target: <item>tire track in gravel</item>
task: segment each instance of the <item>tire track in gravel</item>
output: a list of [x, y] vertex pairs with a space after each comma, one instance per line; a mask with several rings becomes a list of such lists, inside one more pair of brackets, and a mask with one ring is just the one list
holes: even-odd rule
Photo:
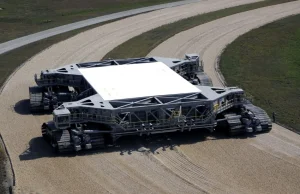
[[[219, 135], [215, 136], [209, 136], [207, 140], [193, 144], [180, 146], [181, 152], [189, 158], [194, 165], [207, 169], [217, 175], [220, 182], [224, 182], [234, 188], [254, 193], [299, 193], [300, 175], [299, 160], [300, 162], [300, 136], [273, 123], [273, 130], [267, 134], [262, 134], [252, 138], [230, 139]], [[242, 13], [222, 18], [191, 29], [178, 34], [167, 40], [152, 51], [148, 56], [155, 56], [180, 57], [187, 53], [200, 53], [204, 62], [204, 70], [212, 78], [214, 86], [222, 86], [215, 71], [215, 65], [223, 49], [230, 43], [240, 35], [258, 27], [287, 16], [300, 13], [300, 1], [296, 1], [279, 5], [272, 6]], [[167, 165], [171, 165], [175, 161], [164, 156], [156, 156]], [[188, 172], [191, 169], [187, 169], [186, 174], [192, 177]], [[181, 157], [179, 153], [177, 158]]]
[[230, 193], [235, 192], [230, 189], [229, 185], [223, 184], [219, 181], [219, 179], [213, 176], [210, 171], [205, 168], [200, 164], [196, 164], [192, 161], [189, 160], [187, 156], [180, 152], [179, 149], [162, 151], [163, 150], [159, 149], [159, 155], [156, 154], [152, 156], [155, 158], [174, 173], [176, 174], [195, 186], [203, 189], [207, 193]]
[[[252, 2], [254, 0], [210, 0], [193, 4], [146, 13], [98, 27], [56, 44], [33, 57], [24, 64], [10, 79], [5, 86], [0, 96], [1, 115], [0, 120], [1, 126], [0, 130], [12, 159], [13, 166], [16, 173], [16, 193], [23, 193], [29, 191], [40, 193], [130, 193], [164, 192], [169, 193], [182, 193], [186, 190], [191, 193], [199, 193], [200, 190], [184, 180], [156, 161], [142, 155], [131, 155], [126, 158], [132, 159], [130, 164], [116, 152], [81, 155], [74, 157], [69, 156], [61, 157], [55, 157], [51, 152], [49, 146], [42, 140], [40, 132], [40, 124], [53, 118], [49, 115], [32, 116], [28, 111], [28, 97], [28, 87], [34, 84], [33, 75], [41, 70], [52, 68], [76, 62], [92, 61], [101, 59], [105, 54], [118, 45], [135, 36], [162, 25], [195, 15]], [[142, 161], [147, 162], [146, 166], [147, 170], [143, 169]], [[145, 174], [144, 170], [151, 175]]]

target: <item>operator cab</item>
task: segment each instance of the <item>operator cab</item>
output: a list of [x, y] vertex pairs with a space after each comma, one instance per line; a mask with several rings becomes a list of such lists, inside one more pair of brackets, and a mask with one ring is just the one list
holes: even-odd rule
[[62, 104], [61, 106], [54, 110], [53, 113], [53, 120], [55, 124], [56, 128], [61, 129], [65, 129], [70, 127], [70, 111], [68, 109], [64, 108], [64, 107]]

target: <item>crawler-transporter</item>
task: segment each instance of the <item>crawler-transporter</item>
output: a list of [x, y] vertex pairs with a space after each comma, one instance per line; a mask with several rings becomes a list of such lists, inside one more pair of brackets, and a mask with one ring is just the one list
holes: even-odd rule
[[53, 147], [57, 152], [65, 152], [96, 148], [114, 144], [119, 137], [130, 135], [146, 135], [179, 131], [188, 131], [202, 129], [213, 131], [217, 127], [222, 127], [227, 129], [230, 135], [235, 135], [243, 133], [253, 133], [270, 131], [272, 127], [271, 121], [265, 111], [245, 100], [243, 90], [236, 87], [221, 88], [212, 86], [211, 80], [203, 71], [203, 63], [196, 54], [188, 54], [183, 60], [157, 57], [113, 60], [68, 65], [57, 69], [42, 71], [40, 77], [34, 76], [38, 86], [29, 88], [31, 111], [44, 111], [53, 109], [53, 120], [42, 124], [42, 135]]

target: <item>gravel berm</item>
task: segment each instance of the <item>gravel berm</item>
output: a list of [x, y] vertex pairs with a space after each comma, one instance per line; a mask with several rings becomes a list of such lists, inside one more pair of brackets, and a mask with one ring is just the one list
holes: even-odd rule
[[[156, 11], [128, 18], [99, 27], [88, 31], [54, 45], [38, 54], [28, 61], [9, 79], [0, 96], [1, 132], [11, 157], [16, 177], [16, 186], [13, 190], [17, 193], [159, 193], [204, 193], [208, 192], [219, 193], [255, 193], [264, 191], [264, 193], [279, 192], [291, 193], [297, 191], [299, 183], [298, 171], [299, 159], [299, 140], [292, 132], [282, 129], [250, 139], [231, 139], [211, 137], [204, 141], [198, 141], [163, 151], [160, 147], [154, 154], [135, 151], [130, 153], [126, 152], [122, 155], [119, 151], [98, 152], [74, 156], [56, 157], [41, 137], [40, 126], [44, 121], [51, 119], [51, 115], [31, 115], [28, 110], [28, 87], [34, 84], [33, 75], [41, 70], [61, 66], [69, 63], [99, 60], [114, 47], [139, 34], [164, 24], [202, 13], [242, 4], [253, 2], [249, 0], [211, 0], [189, 5]], [[294, 7], [300, 4], [288, 4], [284, 9]], [[216, 32], [212, 30], [206, 32], [220, 35], [221, 31]], [[167, 50], [158, 55], [166, 55]], [[171, 47], [175, 49], [177, 43]], [[249, 13], [248, 18], [253, 14]]]

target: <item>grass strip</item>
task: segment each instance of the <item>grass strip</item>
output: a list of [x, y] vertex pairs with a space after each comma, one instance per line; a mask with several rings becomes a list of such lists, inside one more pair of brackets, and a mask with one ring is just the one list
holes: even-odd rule
[[0, 42], [5, 42], [9, 40], [44, 30], [71, 23], [95, 17], [118, 12], [133, 9], [167, 3], [174, 2], [180, 0], [116, 0], [88, 0], [84, 1], [80, 0], [55, 0], [57, 1], [49, 0], [8, 0], [4, 1], [0, 1]]
[[65, 40], [85, 31], [111, 22], [116, 21], [117, 20], [113, 20], [113, 21], [106, 22], [99, 24], [97, 24], [83, 28], [75, 30], [61, 34], [45, 39], [24, 46], [13, 50], [13, 51], [8, 52], [1, 55], [0, 56], [1, 57], [0, 64], [0, 86], [2, 86], [11, 73], [18, 67], [36, 54], [49, 47], [61, 41]]
[[152, 50], [164, 41], [173, 36], [181, 32], [203, 24], [220, 18], [239, 13], [263, 7], [289, 2], [295, 0], [265, 0], [267, 1], [258, 2], [245, 5], [238, 6], [217, 11], [199, 15], [185, 19], [169, 24], [159, 27], [144, 33], [129, 40], [120, 45], [108, 53], [103, 59], [112, 58], [120, 58], [141, 57], [145, 56]]
[[6, 171], [4, 163], [5, 161], [5, 155], [4, 148], [2, 148], [1, 142], [0, 144], [0, 193], [6, 193], [6, 189], [3, 184], [3, 183], [5, 180], [6, 179], [5, 175]]
[[220, 64], [220, 68], [228, 85], [237, 85], [241, 87], [254, 98], [254, 103], [267, 111], [271, 116], [273, 111], [277, 114], [276, 119], [278, 122], [290, 127], [300, 132], [300, 55], [300, 15], [296, 15], [275, 22], [253, 30], [241, 36], [228, 46], [224, 51], [221, 57]]

